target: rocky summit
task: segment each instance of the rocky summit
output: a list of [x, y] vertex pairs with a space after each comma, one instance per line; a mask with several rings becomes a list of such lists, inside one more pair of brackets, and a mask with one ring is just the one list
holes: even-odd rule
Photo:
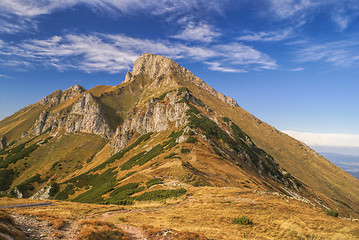
[[[234, 202], [238, 208], [244, 204], [249, 208], [260, 201], [270, 206], [275, 202], [284, 208], [288, 206], [310, 212], [325, 212], [345, 218], [352, 219], [359, 217], [359, 181], [335, 166], [307, 146], [270, 126], [244, 110], [233, 99], [218, 92], [192, 73], [172, 60], [162, 56], [146, 53], [136, 60], [132, 71], [126, 74], [125, 80], [117, 86], [98, 86], [88, 90], [76, 85], [66, 90], [57, 90], [36, 103], [28, 106], [0, 121], [0, 189], [2, 196], [33, 199], [65, 200], [80, 203], [94, 203], [109, 206], [129, 206], [133, 211], [144, 202], [174, 201], [175, 206], [190, 208], [199, 203], [211, 205], [210, 209], [216, 209], [219, 204]], [[187, 220], [166, 221], [162, 219], [162, 223], [154, 222], [151, 228], [146, 228], [147, 233], [160, 234], [162, 230], [153, 230], [163, 225], [173, 228], [171, 233], [181, 236], [197, 234], [194, 239], [207, 239], [206, 235], [217, 238], [216, 232], [197, 227], [193, 233], [187, 227]], [[283, 232], [283, 238], [302, 237], [298, 231], [292, 235]], [[229, 226], [227, 239], [236, 239]], [[138, 223], [139, 219], [126, 213], [128, 218]], [[281, 223], [281, 229], [292, 226]], [[212, 200], [207, 203], [206, 193]], [[130, 232], [127, 227], [123, 237]], [[166, 204], [167, 213], [172, 211]], [[237, 219], [233, 222], [250, 221]], [[157, 218], [148, 213], [147, 217]], [[173, 238], [152, 238], [157, 239], [177, 239]], [[239, 198], [239, 193], [247, 196]], [[220, 208], [225, 213], [226, 206]]]

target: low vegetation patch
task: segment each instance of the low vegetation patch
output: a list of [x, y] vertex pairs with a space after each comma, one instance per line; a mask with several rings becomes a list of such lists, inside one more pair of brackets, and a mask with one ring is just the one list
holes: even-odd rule
[[113, 191], [111, 192], [110, 197], [112, 198], [103, 201], [102, 203], [105, 204], [127, 205], [132, 205], [134, 200], [134, 198], [130, 196], [141, 191], [142, 191], [146, 188], [137, 183], [131, 183], [124, 185], [117, 188]]
[[11, 154], [8, 155], [0, 164], [0, 168], [7, 168], [8, 165], [14, 163], [18, 162], [17, 161], [26, 157], [30, 155], [29, 154], [36, 150], [38, 147], [37, 143], [33, 144], [26, 148], [24, 148], [24, 147], [26, 143], [23, 143], [11, 150]]
[[103, 163], [98, 166], [91, 171], [96, 171], [104, 168], [109, 164], [113, 163], [116, 160], [120, 159], [128, 152], [132, 149], [139, 145], [142, 142], [144, 142], [148, 140], [153, 133], [154, 132], [150, 132], [148, 133], [143, 135], [139, 137], [136, 141], [126, 148], [115, 154]]
[[164, 157], [164, 159], [170, 159], [177, 158], [182, 159], [178, 156], [177, 155], [179, 154], [175, 153], [172, 153]]
[[88, 184], [89, 185], [93, 187], [89, 190], [81, 194], [75, 198], [74, 197], [74, 201], [80, 202], [93, 203], [99, 203], [103, 201], [102, 196], [104, 194], [114, 189], [115, 186], [117, 181], [116, 180], [117, 171], [114, 171], [115, 168], [111, 168], [100, 174], [95, 174], [95, 177], [90, 180]]
[[181, 135], [182, 137], [183, 131], [184, 130], [179, 130], [181, 131], [174, 131], [168, 136], [169, 140], [165, 141], [163, 144], [163, 145], [166, 150], [170, 150], [171, 149], [175, 146], [177, 145], [176, 139], [177, 140]]
[[13, 170], [11, 169], [0, 169], [0, 191], [5, 191], [9, 189], [15, 177], [15, 174]]
[[190, 149], [182, 148], [181, 151], [182, 154], [186, 154], [190, 152]]
[[71, 195], [75, 193], [74, 186], [73, 184], [68, 184], [63, 191], [59, 192], [55, 195], [55, 199], [60, 200], [64, 200], [68, 199], [69, 195]]
[[122, 177], [117, 181], [121, 181], [127, 178], [135, 173], [136, 173], [136, 171], [133, 171], [128, 173], [124, 176]]
[[49, 193], [50, 196], [52, 197], [56, 195], [59, 191], [60, 190], [60, 186], [59, 184], [55, 182], [56, 183], [53, 183], [49, 186], [51, 187]]
[[176, 198], [180, 196], [181, 196], [187, 192], [187, 190], [183, 188], [179, 188], [181, 189], [162, 190], [156, 190], [148, 192], [146, 192], [141, 195], [136, 197], [135, 199], [139, 201], [160, 201], [169, 198]]
[[188, 92], [192, 92], [186, 87], [181, 87], [177, 89], [177, 94], [178, 96], [182, 94], [182, 92], [187, 91]]
[[252, 225], [253, 224], [252, 219], [249, 218], [245, 216], [241, 216], [243, 217], [236, 217], [232, 219], [232, 224], [248, 225]]
[[138, 165], [141, 166], [145, 164], [162, 153], [164, 152], [164, 147], [161, 145], [159, 144], [157, 145], [147, 152], [142, 152], [133, 157], [121, 166], [121, 170], [127, 170], [131, 169], [134, 165]]
[[337, 211], [330, 209], [329, 210], [325, 210], [326, 214], [333, 217], [338, 217], [338, 215], [339, 215]]
[[41, 183], [45, 181], [43, 180], [42, 180], [40, 175], [38, 174], [34, 175], [36, 176], [31, 177], [28, 179], [24, 181], [20, 184], [17, 187], [19, 191], [23, 192], [27, 190], [33, 190], [34, 188], [32, 184], [36, 182], [39, 183]]
[[191, 136], [187, 138], [186, 143], [196, 143], [197, 141], [197, 139], [192, 136]]
[[146, 183], [147, 188], [149, 188], [154, 185], [161, 184], [163, 184], [163, 182], [161, 178], [154, 178], [152, 179], [147, 182]]

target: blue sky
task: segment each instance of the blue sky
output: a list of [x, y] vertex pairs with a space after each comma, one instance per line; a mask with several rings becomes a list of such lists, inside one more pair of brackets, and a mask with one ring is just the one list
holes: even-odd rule
[[133, 63], [142, 53], [149, 52], [170, 57], [200, 77], [217, 90], [232, 97], [245, 109], [264, 121], [283, 131], [304, 141], [312, 146], [324, 146], [359, 148], [359, 1], [355, 0], [193, 0], [85, 0], [0, 0], [0, 119], [9, 115], [29, 104], [37, 101], [57, 89], [65, 89], [77, 83], [88, 89], [99, 84], [118, 85], [131, 68]]

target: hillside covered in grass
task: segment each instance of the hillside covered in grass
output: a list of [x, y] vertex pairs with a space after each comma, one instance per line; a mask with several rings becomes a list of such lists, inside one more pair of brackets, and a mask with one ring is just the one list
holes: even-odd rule
[[348, 218], [357, 218], [359, 214], [359, 181], [335, 166], [311, 149], [256, 118], [238, 106], [234, 100], [216, 91], [189, 71], [168, 58], [145, 53], [135, 63], [133, 69], [119, 86], [100, 86], [87, 90], [78, 85], [65, 90], [58, 90], [36, 103], [31, 105], [0, 121], [1, 148], [0, 153], [0, 186], [1, 196], [59, 200], [106, 205], [134, 206], [149, 202], [160, 203], [188, 196], [189, 189], [198, 188], [221, 189], [232, 187], [245, 191], [276, 194], [290, 198], [316, 208], [321, 212], [326, 212]]

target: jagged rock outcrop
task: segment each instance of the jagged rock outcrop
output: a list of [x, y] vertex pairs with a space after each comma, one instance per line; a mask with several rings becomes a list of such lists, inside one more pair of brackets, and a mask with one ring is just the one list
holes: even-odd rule
[[[31, 134], [36, 136], [41, 134], [45, 130], [44, 127], [48, 118], [49, 112], [46, 110], [42, 111], [36, 120], [34, 126], [31, 131]], [[28, 134], [24, 135], [25, 136]]]
[[151, 132], [160, 132], [168, 129], [172, 126], [178, 128], [188, 123], [186, 112], [189, 108], [187, 104], [183, 102], [179, 102], [183, 97], [183, 95], [177, 95], [177, 91], [174, 91], [167, 93], [163, 100], [153, 98], [147, 101], [142, 107], [138, 107], [129, 112], [122, 126], [117, 129], [115, 134], [110, 143], [113, 148], [117, 152], [124, 148], [135, 133], [145, 134]]
[[227, 103], [232, 106], [239, 106], [234, 99], [226, 96], [218, 92], [208, 85], [201, 79], [197, 77], [191, 72], [177, 63], [170, 59], [163, 56], [146, 53], [136, 60], [132, 71], [126, 74], [125, 83], [133, 81], [138, 75], [143, 75], [155, 80], [156, 84], [164, 83], [165, 84], [170, 84], [173, 80], [173, 76], [184, 81], [190, 82], [205, 90], [222, 101]]
[[0, 150], [6, 147], [7, 145], [7, 140], [5, 136], [0, 136]]
[[110, 139], [114, 132], [109, 123], [105, 114], [100, 105], [96, 100], [93, 95], [89, 92], [85, 92], [72, 106], [71, 110], [66, 109], [56, 113], [52, 113], [45, 110], [41, 113], [36, 121], [34, 126], [29, 134], [38, 135], [42, 133], [51, 127], [53, 132], [59, 129], [62, 129], [69, 133], [75, 132], [79, 132], [92, 133]]
[[54, 106], [58, 104], [73, 98], [86, 91], [83, 87], [77, 84], [71, 87], [66, 90], [62, 91], [63, 90], [57, 90], [52, 93], [41, 100], [40, 99], [40, 104], [45, 105], [51, 104], [50, 105], [50, 107]]
[[43, 187], [37, 192], [32, 196], [31, 195], [30, 199], [35, 199], [40, 200], [49, 199], [50, 197], [50, 193], [49, 195], [51, 188], [51, 186], [45, 186]]

